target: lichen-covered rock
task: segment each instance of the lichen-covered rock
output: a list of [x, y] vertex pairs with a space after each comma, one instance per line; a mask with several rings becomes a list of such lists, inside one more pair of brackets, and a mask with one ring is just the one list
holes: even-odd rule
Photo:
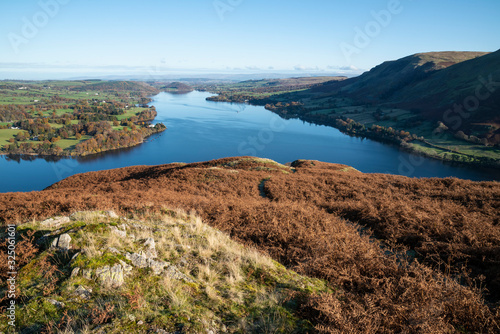
[[155, 245], [155, 242], [153, 238], [147, 238], [144, 243], [144, 249], [139, 253], [147, 258], [154, 259], [157, 257], [157, 253]]
[[158, 275], [162, 273], [165, 267], [166, 267], [170, 264], [168, 262], [152, 260], [153, 259], [149, 259], [148, 262], [148, 268], [149, 266], [152, 270], [154, 275]]
[[119, 262], [121, 265], [124, 271], [125, 275], [130, 273], [132, 270], [134, 268], [125, 262], [121, 260], [119, 260]]
[[116, 288], [121, 286], [124, 282], [124, 274], [122, 266], [119, 264], [117, 264], [112, 267], [108, 266], [96, 269], [96, 275], [99, 281], [103, 286]]
[[83, 277], [89, 280], [92, 278], [92, 270], [90, 269], [83, 269], [82, 272]]
[[108, 251], [114, 254], [121, 254], [121, 252], [117, 249], [113, 247], [108, 247]]
[[145, 268], [148, 266], [147, 257], [144, 256], [136, 253], [127, 253], [125, 256], [127, 259], [131, 261], [133, 266], [139, 268]]
[[51, 299], [47, 299], [48, 302], [54, 305], [59, 308], [64, 308], [65, 306], [66, 305], [62, 302], [56, 301], [58, 300]]
[[71, 273], [70, 278], [72, 278], [78, 275], [78, 274], [80, 270], [80, 269], [81, 268], [77, 267], [73, 269]]
[[171, 265], [164, 271], [164, 275], [165, 275], [171, 278], [179, 280], [183, 280], [190, 283], [194, 283], [195, 281], [189, 277], [178, 270], [176, 266]]
[[150, 249], [155, 250], [155, 242], [153, 238], [147, 238], [144, 243], [144, 246], [148, 247]]
[[126, 253], [126, 258], [131, 261], [133, 266], [139, 268], [151, 268], [154, 275], [158, 275], [162, 273], [165, 267], [166, 267], [170, 264], [168, 262], [160, 261], [155, 260], [144, 255], [144, 253], [139, 254], [135, 253]]
[[111, 233], [116, 235], [121, 238], [125, 238], [127, 235], [126, 231], [118, 229], [116, 226], [111, 226], [110, 229], [111, 229]]
[[52, 243], [52, 247], [56, 247], [62, 250], [69, 250], [71, 247], [71, 236], [68, 234], [67, 233], [60, 235], [57, 239], [56, 237]]
[[49, 218], [41, 222], [40, 225], [45, 228], [54, 228], [52, 227], [58, 228], [64, 224], [70, 222], [70, 218], [68, 217], [52, 217], [54, 218]]
[[78, 297], [84, 299], [90, 299], [92, 293], [92, 289], [91, 288], [87, 288], [81, 285], [77, 287], [73, 294]]

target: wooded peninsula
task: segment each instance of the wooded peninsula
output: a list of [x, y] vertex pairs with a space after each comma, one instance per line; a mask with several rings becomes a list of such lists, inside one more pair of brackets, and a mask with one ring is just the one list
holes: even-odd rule
[[153, 100], [149, 97], [160, 92], [155, 88], [142, 82], [87, 80], [85, 81], [0, 81], [0, 154], [54, 156], [83, 156], [137, 145], [153, 134], [164, 131], [166, 127], [161, 123], [151, 124], [157, 115], [155, 107], [147, 104]]

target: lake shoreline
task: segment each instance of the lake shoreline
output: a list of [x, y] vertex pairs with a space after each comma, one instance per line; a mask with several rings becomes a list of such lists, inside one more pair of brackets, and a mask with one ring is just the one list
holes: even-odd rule
[[[380, 134], [369, 129], [360, 130], [363, 125], [356, 122], [357, 129], [353, 130], [339, 124], [339, 121], [345, 122], [344, 118], [337, 118], [326, 121], [318, 118], [297, 114], [288, 115], [285, 111], [274, 108], [270, 108], [251, 100], [242, 101], [238, 99], [231, 100], [230, 97], [224, 96], [225, 100], [220, 98], [221, 95], [215, 92], [209, 92], [215, 96], [207, 97], [207, 101], [229, 103], [243, 103], [255, 106], [260, 106], [276, 114], [284, 119], [298, 119], [312, 124], [328, 126], [337, 129], [346, 135], [374, 140], [384, 144], [396, 145], [400, 149], [411, 154], [435, 160], [455, 166], [474, 167], [491, 168], [500, 170], [500, 160], [474, 156], [433, 145], [435, 149], [442, 151], [443, 156], [430, 153], [424, 150], [416, 148], [414, 144], [406, 142], [395, 135], [391, 137], [384, 133]], [[430, 145], [425, 138], [411, 140], [421, 141], [424, 144]]]
[[192, 92], [184, 95], [162, 92], [155, 96], [151, 104], [157, 108], [158, 114], [154, 122], [168, 124], [168, 130], [150, 137], [139, 145], [83, 156], [64, 156], [6, 155], [0, 156], [0, 169], [9, 177], [4, 177], [0, 186], [0, 192], [9, 192], [42, 190], [55, 183], [76, 174], [143, 165], [156, 166], [179, 162], [188, 163], [213, 160], [226, 157], [249, 156], [268, 158], [282, 164], [297, 160], [314, 160], [347, 165], [365, 173], [371, 173], [400, 175], [412, 178], [447, 178], [452, 177], [477, 181], [500, 181], [500, 171], [491, 169], [457, 166], [439, 161], [411, 155], [394, 145], [383, 144], [377, 141], [347, 135], [332, 127], [314, 124], [296, 119], [284, 119], [260, 106], [254, 106], [246, 104], [234, 105], [205, 101], [210, 94], [205, 92]]

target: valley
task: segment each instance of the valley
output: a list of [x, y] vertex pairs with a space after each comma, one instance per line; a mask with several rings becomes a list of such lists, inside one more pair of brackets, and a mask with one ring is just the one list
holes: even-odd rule
[[219, 96], [210, 100], [239, 102], [246, 101], [252, 104], [261, 105], [285, 118], [299, 118], [306, 121], [336, 127], [349, 134], [362, 136], [395, 144], [408, 151], [440, 160], [466, 164], [498, 167], [500, 162], [500, 135], [498, 105], [500, 97], [498, 87], [500, 80], [500, 51], [492, 53], [459, 52], [423, 53], [384, 63], [358, 77], [348, 78], [333, 78], [326, 82], [311, 83], [309, 78], [296, 78], [295, 80], [309, 86], [292, 86], [285, 81], [274, 80], [254, 81], [205, 87]]

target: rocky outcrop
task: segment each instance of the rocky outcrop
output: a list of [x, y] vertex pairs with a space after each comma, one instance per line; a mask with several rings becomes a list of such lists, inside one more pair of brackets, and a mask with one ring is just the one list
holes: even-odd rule
[[133, 266], [139, 268], [151, 268], [154, 275], [158, 275], [162, 273], [165, 267], [166, 267], [170, 264], [167, 262], [155, 260], [158, 254], [157, 254], [155, 242], [153, 238], [147, 238], [143, 244], [144, 248], [138, 253], [128, 253], [124, 256], [131, 261]]
[[[129, 262], [128, 263], [119, 258], [117, 263], [111, 265], [107, 265], [94, 269], [82, 267], [74, 267], [71, 272], [70, 277], [72, 278], [80, 276], [88, 280], [94, 280], [104, 287], [113, 289], [120, 288], [125, 282], [126, 277], [133, 273], [133, 268], [150, 268], [152, 275], [158, 276], [163, 275], [172, 279], [181, 280], [188, 282], [196, 282], [191, 278], [183, 273], [175, 266], [167, 262], [158, 259], [158, 253], [155, 240], [150, 237], [140, 241], [140, 246], [136, 252], [125, 252], [114, 247], [107, 247], [106, 251], [119, 257], [124, 255]], [[117, 226], [109, 226], [110, 233], [115, 235], [122, 239], [129, 239], [135, 242], [135, 235], [126, 232], [131, 228], [142, 230], [149, 230], [149, 228], [137, 223], [137, 221], [125, 218], [121, 218], [112, 211], [106, 211], [103, 213], [77, 212], [68, 217], [56, 217], [45, 220], [41, 224], [47, 227], [60, 229], [61, 225], [86, 217], [104, 217], [116, 219], [121, 219], [124, 223]], [[71, 249], [71, 237], [68, 233], [62, 234], [54, 239], [51, 244], [51, 247], [64, 251]], [[80, 298], [86, 299], [90, 298], [92, 291], [80, 285], [74, 293]], [[69, 263], [74, 264], [79, 255], [85, 256], [85, 249], [73, 255]], [[55, 231], [45, 236], [46, 239], [54, 235]]]
[[70, 218], [68, 217], [56, 217], [52, 218], [49, 218], [41, 222], [40, 225], [45, 228], [58, 228], [63, 225], [70, 222]]
[[66, 233], [61, 235], [58, 238], [54, 239], [51, 246], [55, 248], [57, 248], [61, 250], [69, 250], [71, 247], [71, 238], [69, 234]]
[[127, 234], [125, 230], [124, 229], [120, 229], [115, 226], [111, 226], [110, 228], [112, 233], [116, 235], [121, 238], [123, 238], [127, 237]]
[[164, 272], [163, 274], [168, 277], [173, 278], [171, 279], [183, 280], [186, 282], [191, 283], [195, 283], [195, 281], [189, 277], [178, 270], [176, 266], [172, 265], [170, 265]]
[[183, 280], [189, 282], [194, 282], [194, 280], [190, 278], [186, 275], [181, 272], [174, 266], [169, 263], [164, 261], [156, 260], [157, 256], [156, 244], [153, 238], [147, 238], [143, 244], [144, 248], [137, 253], [126, 253], [125, 255], [126, 259], [130, 260], [133, 266], [139, 268], [151, 268], [153, 275], [165, 275], [171, 278], [176, 279]]
[[[125, 218], [115, 220], [101, 217], [103, 211], [95, 212], [82, 212], [64, 226], [41, 229], [44, 241], [40, 245], [40, 255], [22, 269], [20, 274], [21, 282], [31, 299], [19, 301], [19, 314], [37, 315], [37, 323], [33, 323], [32, 318], [21, 316], [20, 332], [42, 332], [49, 322], [61, 329], [60, 325], [67, 325], [66, 314], [74, 325], [64, 332], [78, 332], [81, 324], [87, 325], [89, 333], [119, 332], [124, 333], [172, 333], [179, 329], [183, 332], [210, 333], [239, 332], [237, 327], [228, 331], [224, 324], [227, 314], [226, 306], [252, 299], [261, 301], [256, 312], [267, 311], [270, 303], [264, 303], [267, 294], [274, 294], [276, 284], [268, 284], [255, 278], [252, 270], [254, 262], [282, 280], [281, 269], [266, 261], [242, 259], [244, 252], [223, 235], [206, 226], [195, 225], [195, 217], [141, 222], [142, 226]], [[57, 265], [55, 274], [47, 276], [32, 274], [33, 269], [46, 268], [45, 258]], [[251, 325], [257, 320], [251, 317], [247, 322], [248, 332], [256, 332]], [[230, 311], [229, 319], [241, 317], [241, 308], [234, 312]], [[29, 221], [27, 230], [33, 227], [40, 229], [40, 225]], [[168, 306], [168, 316], [162, 316], [162, 309]], [[243, 275], [250, 264], [250, 274]], [[0, 321], [0, 332], [6, 332], [3, 326]], [[50, 290], [41, 289], [50, 284]], [[300, 287], [309, 286], [304, 282]]]

